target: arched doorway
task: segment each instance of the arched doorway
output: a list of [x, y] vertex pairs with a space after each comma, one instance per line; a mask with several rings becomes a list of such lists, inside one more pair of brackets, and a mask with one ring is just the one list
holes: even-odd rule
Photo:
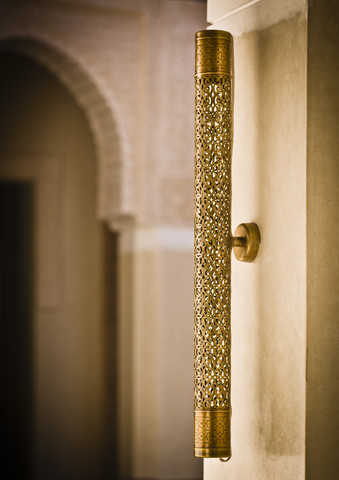
[[[2, 340], [8, 347], [2, 360], [2, 392], [9, 392], [5, 400], [8, 410], [3, 421], [9, 431], [13, 432], [14, 419], [18, 419], [12, 443], [2, 461], [8, 463], [12, 478], [106, 478], [114, 467], [113, 454], [106, 456], [107, 451], [114, 452], [114, 430], [106, 428], [112, 406], [107, 396], [108, 386], [111, 390], [115, 372], [107, 373], [107, 364], [112, 365], [112, 344], [107, 345], [107, 328], [114, 331], [114, 264], [116, 240], [96, 218], [96, 150], [87, 120], [69, 92], [44, 68], [30, 59], [14, 53], [1, 53], [0, 59], [0, 160], [1, 196], [4, 214], [8, 219], [6, 231], [12, 227], [12, 239], [21, 238], [20, 250], [13, 250], [10, 239], [2, 246], [5, 258], [23, 256], [23, 266], [17, 266], [15, 276], [28, 279], [17, 287], [28, 298], [23, 321], [13, 314], [14, 305], [24, 302], [17, 296], [9, 297], [2, 320], [7, 337]], [[104, 256], [110, 258], [110, 271], [105, 270]], [[12, 262], [2, 276], [5, 286]], [[110, 278], [110, 293], [104, 284]], [[16, 358], [20, 358], [17, 366], [11, 371]], [[24, 276], [21, 269], [28, 269]], [[29, 216], [32, 222], [27, 226]]]

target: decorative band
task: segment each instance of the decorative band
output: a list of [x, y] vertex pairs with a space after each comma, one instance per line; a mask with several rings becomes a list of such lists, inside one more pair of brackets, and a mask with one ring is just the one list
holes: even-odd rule
[[207, 31], [197, 32], [196, 37], [196, 74], [203, 74], [232, 75], [233, 69], [233, 40], [231, 34], [228, 32], [223, 31], [205, 30]]
[[230, 433], [231, 419], [231, 410], [215, 410], [196, 410], [194, 413], [194, 417], [195, 430], [194, 434], [195, 438], [194, 444], [195, 456], [206, 457], [231, 457], [231, 437]]

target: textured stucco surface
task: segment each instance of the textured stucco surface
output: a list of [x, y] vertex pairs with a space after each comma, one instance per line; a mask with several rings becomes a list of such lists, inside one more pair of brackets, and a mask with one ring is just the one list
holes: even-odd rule
[[235, 39], [235, 115], [234, 134], [232, 219], [233, 229], [241, 222], [255, 221], [261, 230], [262, 242], [259, 256], [255, 264], [242, 264], [233, 259], [232, 266], [232, 459], [225, 464], [213, 459], [204, 461], [204, 480], [259, 479], [300, 480], [304, 478], [305, 436], [305, 366], [306, 344], [306, 80], [307, 23], [304, 15], [298, 15], [261, 31], [251, 32]]

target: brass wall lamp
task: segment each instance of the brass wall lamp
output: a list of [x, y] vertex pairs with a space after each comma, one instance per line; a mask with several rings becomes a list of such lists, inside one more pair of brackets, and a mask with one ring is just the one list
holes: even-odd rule
[[231, 252], [233, 247], [236, 259], [246, 262], [254, 262], [259, 249], [260, 237], [259, 229], [255, 223], [243, 223], [238, 226], [233, 237], [231, 231], [231, 165], [233, 134], [233, 39], [231, 34], [225, 31], [207, 30], [196, 33], [195, 110], [195, 203], [194, 286], [194, 447], [194, 454], [198, 457], [218, 457], [227, 461], [231, 456], [231, 400], [230, 396], [231, 384]]

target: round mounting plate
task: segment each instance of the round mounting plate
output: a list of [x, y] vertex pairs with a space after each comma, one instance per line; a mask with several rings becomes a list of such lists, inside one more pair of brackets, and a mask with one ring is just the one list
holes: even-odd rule
[[[242, 223], [236, 228], [234, 236], [235, 241], [234, 242], [235, 246], [233, 248], [235, 256], [239, 261], [252, 263], [257, 256], [259, 250], [260, 238], [260, 232], [258, 227], [256, 223]], [[235, 240], [239, 238], [239, 239], [243, 240], [238, 242]]]

